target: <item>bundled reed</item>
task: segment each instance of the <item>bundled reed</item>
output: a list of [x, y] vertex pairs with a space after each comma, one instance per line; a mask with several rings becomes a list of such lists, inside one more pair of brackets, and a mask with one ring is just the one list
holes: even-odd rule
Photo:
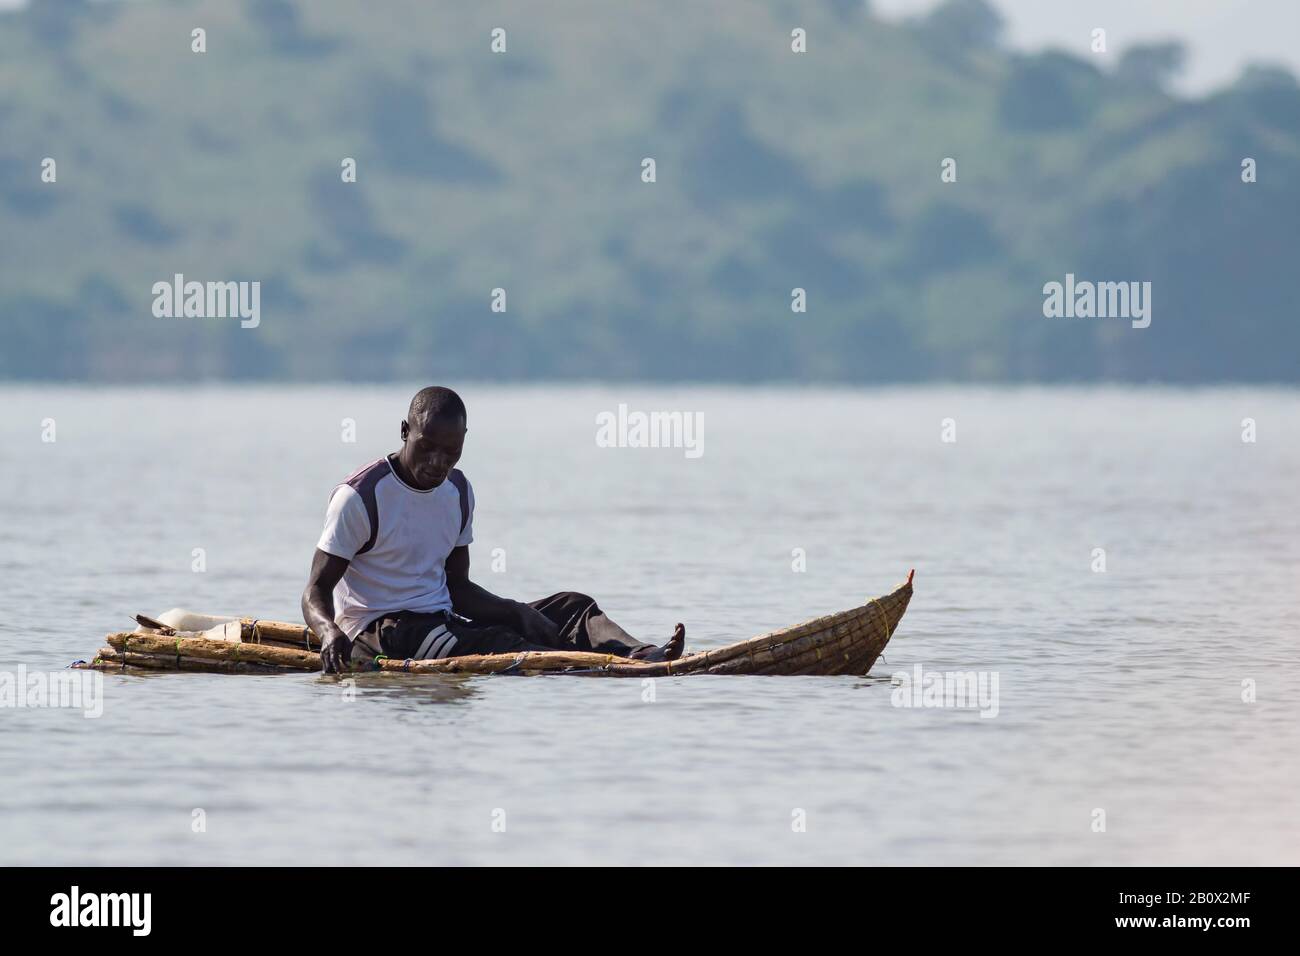
[[302, 668], [295, 668], [252, 661], [228, 661], [182, 656], [118, 651], [110, 646], [100, 649], [94, 661], [73, 666], [104, 670], [122, 670], [132, 668], [149, 670], [224, 673], [279, 673], [300, 672]]
[[239, 621], [241, 629], [241, 641], [245, 643], [262, 644], [287, 647], [300, 647], [306, 650], [319, 650], [321, 643], [318, 637], [305, 625], [248, 618], [243, 618]]

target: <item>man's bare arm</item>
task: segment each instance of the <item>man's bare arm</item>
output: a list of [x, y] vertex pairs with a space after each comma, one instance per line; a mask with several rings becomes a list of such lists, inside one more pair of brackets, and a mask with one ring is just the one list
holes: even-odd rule
[[453, 548], [445, 563], [446, 579], [455, 612], [465, 617], [485, 623], [513, 625], [517, 622], [519, 602], [497, 596], [469, 579], [470, 560], [468, 546]]
[[321, 641], [322, 670], [328, 673], [338, 672], [350, 664], [351, 642], [334, 621], [333, 589], [342, 578], [349, 565], [348, 560], [317, 549], [314, 554], [308, 582], [302, 596], [301, 606], [304, 620]]
[[497, 596], [469, 579], [470, 560], [468, 546], [455, 547], [445, 562], [446, 579], [454, 610], [458, 614], [479, 622], [506, 625], [516, 629], [529, 641], [550, 646], [558, 646], [559, 635], [557, 626], [540, 612], [526, 604]]

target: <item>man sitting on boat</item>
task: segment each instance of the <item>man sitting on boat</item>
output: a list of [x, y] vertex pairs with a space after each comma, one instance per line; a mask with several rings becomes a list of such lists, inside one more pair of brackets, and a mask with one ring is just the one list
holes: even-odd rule
[[359, 469], [333, 489], [302, 602], [303, 618], [320, 639], [322, 666], [327, 673], [348, 669], [355, 652], [368, 661], [376, 657], [430, 659], [464, 655], [556, 650], [593, 651], [648, 661], [675, 660], [684, 652], [685, 630], [678, 622], [670, 641], [659, 647], [636, 640], [606, 616], [589, 595], [565, 591], [528, 604], [499, 597], [469, 580], [474, 498], [469, 482], [457, 468], [467, 428], [466, 406], [453, 390], [435, 386], [418, 391], [401, 426], [402, 449]]

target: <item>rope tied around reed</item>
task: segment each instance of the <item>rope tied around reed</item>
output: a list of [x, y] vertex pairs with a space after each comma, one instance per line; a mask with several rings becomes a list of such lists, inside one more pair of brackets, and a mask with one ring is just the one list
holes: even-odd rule
[[521, 666], [526, 659], [527, 653], [523, 652], [516, 655], [515, 659], [507, 666], [496, 672], [499, 674], [506, 674]]

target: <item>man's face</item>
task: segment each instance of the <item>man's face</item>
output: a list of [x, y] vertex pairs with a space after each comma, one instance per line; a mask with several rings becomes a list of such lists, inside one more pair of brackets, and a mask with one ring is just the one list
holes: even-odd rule
[[459, 416], [439, 416], [435, 418], [426, 417], [412, 422], [404, 421], [402, 427], [403, 447], [400, 454], [403, 464], [421, 489], [430, 489], [440, 485], [461, 457], [466, 430], [464, 422]]

